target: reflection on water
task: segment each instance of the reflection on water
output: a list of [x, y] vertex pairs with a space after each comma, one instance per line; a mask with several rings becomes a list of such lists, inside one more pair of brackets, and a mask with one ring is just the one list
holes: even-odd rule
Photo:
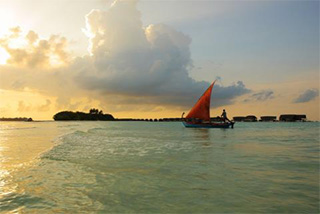
[[38, 161], [41, 154], [51, 148], [54, 144], [54, 140], [60, 135], [71, 131], [68, 127], [67, 130], [63, 124], [57, 127], [58, 123], [48, 123], [34, 122], [30, 123], [22, 122], [0, 122], [0, 210], [17, 211], [16, 209], [27, 204], [36, 203], [37, 197], [29, 196], [25, 194], [25, 190], [23, 184], [18, 186], [17, 179], [17, 173], [22, 174], [27, 174], [29, 169]]
[[0, 124], [0, 174], [0, 200], [4, 197], [9, 194], [15, 190], [15, 186], [9, 182], [11, 178], [8, 168], [15, 168], [14, 164], [11, 167], [10, 161], [11, 157], [5, 152], [8, 148], [7, 142], [8, 138], [7, 136], [10, 135], [10, 126], [7, 124]]
[[[2, 126], [0, 140], [1, 156], [0, 211], [9, 212], [43, 213], [75, 213], [80, 211], [87, 213], [225, 213], [319, 213], [319, 189], [319, 146], [318, 124], [307, 123], [239, 124], [233, 130], [209, 129], [186, 129], [178, 123], [108, 122], [53, 122], [51, 123], [19, 123]], [[52, 139], [56, 139], [59, 143], [53, 144]]]
[[210, 131], [209, 129], [201, 128], [200, 129], [194, 128], [189, 128], [188, 130], [189, 132], [189, 136], [190, 134], [193, 138], [197, 138], [205, 141], [210, 141]]

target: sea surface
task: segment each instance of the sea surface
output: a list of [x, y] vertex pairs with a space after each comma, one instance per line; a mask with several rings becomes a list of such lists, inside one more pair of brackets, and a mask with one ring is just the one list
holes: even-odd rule
[[0, 212], [5, 213], [319, 213], [319, 122], [291, 123], [236, 123], [234, 129], [185, 129], [180, 122], [0, 122]]

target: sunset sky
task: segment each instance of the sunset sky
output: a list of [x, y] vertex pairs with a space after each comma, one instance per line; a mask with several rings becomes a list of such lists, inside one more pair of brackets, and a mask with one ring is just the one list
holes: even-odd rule
[[154, 1], [58, 0], [0, 0], [0, 117], [16, 117], [23, 116], [35, 119], [51, 119], [56, 112], [64, 110], [87, 111], [92, 107], [98, 108], [119, 118], [123, 117], [142, 118], [179, 117], [183, 111], [188, 112], [210, 83], [216, 79], [211, 102], [211, 116], [218, 116], [225, 107], [229, 117], [253, 114], [257, 116], [272, 115], [278, 116], [283, 113], [307, 114], [308, 119], [319, 121], [319, 1], [164, 1], [158, 0]]

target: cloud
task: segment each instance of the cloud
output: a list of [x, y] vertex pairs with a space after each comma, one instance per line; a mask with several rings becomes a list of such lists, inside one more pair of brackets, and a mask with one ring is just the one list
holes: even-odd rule
[[33, 31], [29, 31], [29, 32], [26, 36], [26, 38], [30, 44], [33, 44], [39, 39], [38, 34]]
[[46, 99], [46, 103], [38, 107], [37, 110], [42, 112], [50, 110], [51, 102], [49, 99]]
[[27, 34], [23, 34], [20, 27], [15, 27], [10, 30], [10, 34], [0, 39], [0, 46], [11, 56], [7, 60], [7, 64], [15, 66], [32, 68], [39, 67], [51, 67], [56, 65], [67, 64], [70, 59], [70, 57], [66, 50], [67, 42], [66, 38], [58, 35], [52, 35], [47, 39], [40, 39], [37, 33], [33, 31], [29, 31]]
[[3, 114], [7, 112], [11, 109], [10, 106], [3, 106], [5, 107], [0, 107], [0, 114]]
[[315, 99], [315, 98], [319, 96], [319, 90], [317, 89], [309, 89], [307, 90], [301, 94], [295, 99], [294, 98], [293, 103], [305, 103]]
[[[76, 78], [79, 86], [87, 90], [93, 90], [108, 94], [122, 95], [128, 97], [127, 102], [136, 101], [138, 96], [142, 99], [142, 103], [150, 102], [152, 103], [174, 105], [191, 105], [203, 92], [209, 86], [210, 82], [200, 81], [196, 81], [189, 76], [189, 69], [193, 67], [190, 51], [191, 38], [167, 25], [163, 24], [150, 25], [144, 29], [141, 21], [140, 14], [135, 5], [135, 1], [116, 1], [108, 11], [93, 10], [86, 17], [86, 32], [90, 40], [90, 50], [92, 57], [85, 62], [80, 62], [81, 71]], [[217, 85], [214, 90], [217, 90], [216, 96], [220, 98], [215, 105], [230, 104], [234, 98], [250, 91], [240, 82], [232, 86], [224, 87]], [[128, 14], [130, 18], [124, 18]], [[84, 64], [89, 66], [84, 68]]]
[[274, 92], [271, 90], [264, 90], [253, 94], [248, 98], [244, 100], [244, 102], [259, 101], [264, 101], [269, 100], [274, 98]]
[[48, 111], [50, 110], [51, 102], [49, 99], [46, 99], [46, 103], [42, 105], [37, 106], [37, 105], [28, 104], [27, 105], [25, 101], [21, 100], [18, 102], [18, 106], [17, 111], [20, 112], [29, 112], [34, 111], [43, 112]]
[[212, 106], [216, 107], [225, 105], [229, 105], [233, 103], [233, 100], [237, 97], [251, 92], [251, 90], [247, 88], [246, 87], [242, 81], [238, 81], [238, 82], [234, 84], [229, 86], [223, 87], [219, 85], [215, 85], [212, 94]]
[[28, 112], [32, 110], [32, 106], [30, 105], [26, 105], [24, 101], [19, 101], [18, 106], [18, 107], [17, 111], [20, 112]]
[[[93, 10], [86, 16], [86, 26], [84, 30], [89, 40], [89, 55], [72, 59], [67, 50], [67, 40], [61, 36], [53, 35], [47, 39], [43, 39], [33, 30], [24, 35], [17, 28], [15, 38], [23, 38], [26, 48], [11, 47], [10, 42], [14, 39], [9, 36], [0, 40], [0, 46], [4, 47], [10, 55], [7, 66], [0, 66], [0, 86], [7, 89], [22, 90], [29, 88], [37, 92], [56, 98], [56, 104], [58, 108], [82, 107], [80, 100], [88, 100], [103, 105], [115, 105], [114, 109], [123, 109], [123, 106], [128, 106], [132, 109], [136, 106], [148, 106], [153, 109], [157, 106], [184, 107], [191, 107], [206, 89], [212, 80], [204, 81], [196, 81], [189, 76], [189, 71], [193, 66], [190, 50], [191, 38], [183, 33], [176, 30], [164, 24], [155, 24], [144, 27], [141, 20], [141, 15], [136, 6], [136, 1], [127, 1], [117, 0], [107, 11]], [[232, 104], [237, 97], [250, 92], [243, 82], [239, 81], [229, 86], [224, 86], [216, 84], [213, 90], [213, 107]], [[54, 60], [62, 62], [59, 66], [55, 66]], [[21, 109], [25, 107], [22, 102]]]

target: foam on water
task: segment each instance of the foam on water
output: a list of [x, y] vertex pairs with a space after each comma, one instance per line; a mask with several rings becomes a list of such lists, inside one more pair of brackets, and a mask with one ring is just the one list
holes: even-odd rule
[[22, 210], [26, 212], [40, 212], [44, 210], [48, 213], [63, 212], [76, 212], [141, 213], [223, 213], [227, 212], [248, 213], [289, 213], [319, 213], [319, 123], [237, 123], [235, 129], [224, 130], [218, 129], [186, 129], [179, 123], [123, 122], [67, 122], [61, 123], [42, 124], [42, 130], [46, 126], [52, 130], [52, 124], [56, 124], [58, 141], [50, 150], [40, 156], [37, 162], [23, 169], [18, 169], [15, 173], [11, 173], [12, 181], [5, 184], [15, 184], [17, 188], [8, 195], [3, 195], [0, 209], [7, 211]]

